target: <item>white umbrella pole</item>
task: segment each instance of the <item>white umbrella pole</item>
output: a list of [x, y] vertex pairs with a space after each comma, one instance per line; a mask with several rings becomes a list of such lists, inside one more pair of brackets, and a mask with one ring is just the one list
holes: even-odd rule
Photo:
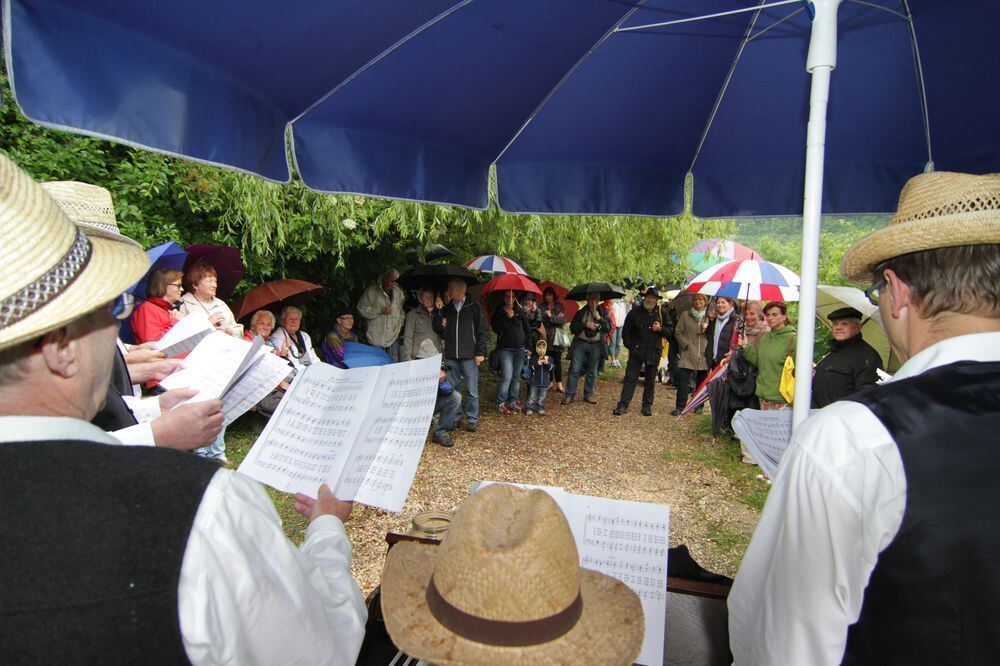
[[836, 65], [837, 11], [841, 0], [815, 0], [813, 4], [815, 10], [807, 66], [811, 76], [810, 112], [807, 133], [800, 296], [795, 363], [796, 368], [795, 395], [793, 406], [793, 428], [797, 428], [808, 416], [810, 407], [817, 293], [827, 110], [831, 73]]

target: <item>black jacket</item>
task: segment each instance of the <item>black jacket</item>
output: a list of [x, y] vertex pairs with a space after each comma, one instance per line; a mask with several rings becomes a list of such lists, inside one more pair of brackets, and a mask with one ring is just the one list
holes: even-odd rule
[[497, 349], [527, 349], [530, 343], [531, 334], [524, 311], [515, 307], [513, 317], [508, 317], [503, 308], [499, 308], [492, 313], [492, 327], [497, 336]]
[[652, 311], [648, 311], [640, 304], [630, 310], [625, 319], [622, 331], [622, 342], [632, 355], [646, 363], [657, 363], [662, 351], [663, 340], [666, 336], [666, 331], [663, 327], [659, 332], [652, 331], [653, 322], [658, 322], [663, 326], [663, 314], [659, 306], [655, 307]]
[[[585, 330], [585, 321], [586, 313], [590, 310], [585, 303], [575, 315], [570, 325], [570, 332], [576, 337]], [[612, 330], [612, 321], [603, 308], [599, 306], [597, 309], [599, 319], [597, 331], [603, 336]], [[592, 342], [600, 341], [600, 337], [599, 339]], [[576, 342], [579, 338], [573, 341]]]
[[812, 408], [821, 408], [840, 400], [860, 389], [875, 385], [877, 380], [877, 369], [882, 369], [882, 361], [877, 351], [862, 339], [861, 333], [850, 339], [842, 342], [830, 339], [830, 350], [816, 365], [812, 386]]
[[434, 317], [433, 325], [435, 332], [442, 336], [444, 343], [444, 359], [470, 359], [476, 356], [486, 356], [488, 341], [488, 324], [482, 306], [474, 302], [467, 296], [460, 311], [456, 311], [452, 302], [448, 302]]
[[721, 362], [721, 361], [730, 350], [732, 341], [733, 334], [737, 318], [735, 312], [732, 311], [721, 333], [718, 346], [718, 351], [713, 358], [712, 350], [718, 317], [710, 321], [706, 331], [706, 338], [708, 343], [706, 347], [705, 354], [709, 369], [713, 368]]

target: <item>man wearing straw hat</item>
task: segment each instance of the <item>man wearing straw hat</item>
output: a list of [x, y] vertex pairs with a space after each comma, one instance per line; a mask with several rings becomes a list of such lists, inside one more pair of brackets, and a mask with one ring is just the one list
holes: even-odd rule
[[1000, 651], [1000, 447], [996, 446], [1000, 423], [1000, 173], [981, 176], [929, 172], [911, 179], [901, 193], [898, 211], [888, 226], [857, 242], [843, 257], [841, 270], [849, 280], [869, 283], [868, 294], [879, 306], [889, 339], [904, 363], [890, 382], [860, 391], [823, 409], [797, 430], [783, 458], [762, 515], [729, 597], [731, 649], [737, 664], [781, 664], [992, 663]]
[[350, 549], [342, 523], [352, 508], [321, 487], [318, 500], [298, 495], [296, 509], [312, 521], [301, 549], [287, 542], [272, 503], [257, 483], [187, 453], [146, 447], [122, 447], [88, 421], [102, 405], [111, 371], [119, 320], [129, 312], [120, 294], [143, 275], [149, 262], [142, 250], [118, 241], [84, 235], [41, 188], [6, 157], [0, 156], [0, 359], [0, 585], [0, 663], [138, 663], [151, 658], [162, 663], [355, 663], [366, 615], [360, 592], [349, 573]]

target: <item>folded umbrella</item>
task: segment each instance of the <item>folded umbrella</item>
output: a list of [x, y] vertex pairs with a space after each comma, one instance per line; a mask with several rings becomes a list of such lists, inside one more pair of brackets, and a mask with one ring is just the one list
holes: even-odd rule
[[689, 413], [701, 405], [709, 399], [709, 385], [718, 380], [724, 378], [728, 370], [728, 365], [720, 365], [711, 370], [689, 399], [687, 404], [682, 410], [681, 415]]
[[625, 292], [621, 287], [605, 282], [590, 282], [576, 285], [568, 292], [566, 298], [577, 301], [586, 301], [588, 293], [598, 293], [600, 300], [622, 298], [625, 296]]
[[279, 302], [285, 305], [299, 305], [311, 299], [326, 288], [321, 285], [297, 279], [281, 279], [265, 283], [252, 289], [238, 299], [232, 307], [237, 319], [241, 319], [260, 309], [265, 308]]
[[351, 368], [355, 368], [381, 366], [391, 364], [393, 360], [382, 349], [356, 342], [344, 342], [344, 364]]

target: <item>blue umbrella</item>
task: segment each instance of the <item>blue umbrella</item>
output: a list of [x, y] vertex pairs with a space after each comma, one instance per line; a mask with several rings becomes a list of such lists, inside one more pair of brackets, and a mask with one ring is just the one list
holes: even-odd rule
[[[801, 310], [815, 311], [820, 215], [892, 211], [904, 181], [928, 168], [982, 173], [1000, 170], [1000, 87], [991, 84], [998, 69], [997, 0], [804, 0], [511, 0], [500, 2], [462, 0], [309, 2], [293, 11], [267, 0], [137, 3], [114, 0], [6, 0], [8, 66], [15, 97], [26, 115], [36, 121], [283, 180], [289, 177], [284, 138], [291, 127], [297, 171], [308, 186], [325, 191], [350, 192], [485, 208], [491, 164], [495, 164], [499, 205], [514, 212], [667, 215], [683, 210], [686, 177], [693, 177], [693, 212], [701, 217], [804, 214]], [[797, 363], [812, 361], [812, 326], [800, 330]], [[797, 395], [809, 398], [809, 373], [800, 373]], [[807, 416], [809, 399], [796, 400], [795, 422]]]
[[344, 342], [344, 363], [350, 368], [357, 368], [387, 365], [392, 363], [391, 358], [382, 349], [356, 342]]
[[147, 295], [148, 284], [152, 271], [158, 269], [168, 269], [183, 270], [183, 266], [188, 253], [176, 242], [171, 241], [145, 250], [150, 259], [150, 268], [140, 281], [128, 290], [139, 298], [145, 299]]

